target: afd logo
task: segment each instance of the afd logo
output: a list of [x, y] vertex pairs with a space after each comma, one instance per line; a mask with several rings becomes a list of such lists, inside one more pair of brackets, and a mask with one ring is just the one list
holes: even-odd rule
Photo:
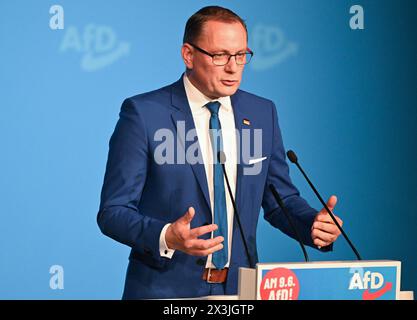
[[254, 27], [251, 36], [252, 42], [251, 49], [256, 53], [249, 66], [256, 71], [261, 71], [269, 69], [284, 62], [284, 61], [297, 54], [298, 50], [298, 45], [294, 42], [287, 40], [285, 34], [280, 28], [273, 26], [268, 26], [259, 24]]
[[349, 290], [364, 290], [362, 296], [362, 300], [374, 300], [379, 298], [392, 289], [392, 283], [390, 282], [384, 283], [384, 278], [382, 274], [377, 272], [365, 271], [367, 272], [355, 272], [351, 278], [349, 286]]
[[83, 70], [90, 72], [99, 70], [112, 64], [121, 58], [128, 55], [130, 51], [130, 44], [126, 42], [122, 42], [118, 41], [115, 31], [110, 27], [108, 26], [89, 24], [83, 30], [79, 30], [76, 26], [65, 27], [66, 31], [62, 40], [59, 50], [64, 53], [71, 51], [82, 54], [80, 65]]

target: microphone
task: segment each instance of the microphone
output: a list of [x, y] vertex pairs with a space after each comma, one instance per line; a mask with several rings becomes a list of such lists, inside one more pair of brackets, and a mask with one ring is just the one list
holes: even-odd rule
[[235, 213], [234, 216], [237, 220], [239, 229], [242, 239], [247, 257], [249, 262], [250, 268], [255, 268], [251, 255], [250, 255], [246, 239], [244, 235], [242, 226], [240, 220], [240, 219], [236, 205], [230, 186], [227, 174], [225, 168], [226, 157], [224, 152], [223, 151], [219, 151], [217, 155], [218, 155], [218, 160], [222, 167], [223, 172], [225, 177], [228, 191], [233, 207]]
[[296, 227], [294, 222], [289, 213], [280, 196], [273, 185], [269, 183], [269, 187], [274, 197], [279, 205], [286, 216], [293, 231], [300, 245], [304, 255], [305, 261], [308, 262], [309, 258], [307, 252]]
[[301, 167], [298, 162], [298, 159], [294, 151], [290, 150], [286, 153], [290, 161], [295, 164], [299, 169], [318, 198], [338, 228], [342, 234], [355, 254], [358, 260], [362, 260], [362, 259], [359, 253], [342, 228], [337, 221], [335, 217], [326, 204], [304, 171]]

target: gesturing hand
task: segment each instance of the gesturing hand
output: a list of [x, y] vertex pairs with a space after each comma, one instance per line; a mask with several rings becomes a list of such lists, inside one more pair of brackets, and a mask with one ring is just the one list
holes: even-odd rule
[[166, 244], [171, 249], [179, 250], [191, 255], [198, 256], [206, 256], [223, 248], [223, 244], [224, 238], [221, 236], [211, 239], [199, 239], [198, 237], [215, 230], [219, 227], [214, 224], [212, 224], [191, 229], [190, 224], [195, 214], [194, 208], [190, 207], [186, 213], [168, 227], [165, 236]]
[[[329, 245], [335, 241], [341, 233], [334, 222], [331, 217], [328, 213], [324, 207], [316, 216], [311, 229], [311, 236], [315, 245], [321, 248]], [[332, 213], [337, 201], [337, 197], [333, 195], [328, 199], [327, 205]], [[335, 216], [335, 217], [340, 226], [343, 226], [343, 222], [339, 217]]]

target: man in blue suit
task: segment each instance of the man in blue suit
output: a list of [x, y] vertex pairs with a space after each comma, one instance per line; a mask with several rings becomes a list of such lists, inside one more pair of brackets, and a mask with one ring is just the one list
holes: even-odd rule
[[[163, 88], [126, 99], [121, 108], [120, 117], [110, 141], [110, 147], [97, 222], [103, 234], [131, 247], [123, 299], [196, 297], [211, 295], [234, 295], [237, 291], [238, 268], [251, 265], [247, 253], [257, 263], [256, 235], [257, 223], [261, 205], [265, 211], [265, 220], [291, 237], [295, 236], [268, 188], [271, 183], [276, 187], [292, 216], [305, 244], [327, 252], [339, 235], [339, 231], [324, 209], [319, 212], [308, 205], [291, 182], [274, 102], [238, 89], [244, 68], [253, 55], [247, 45], [247, 30], [244, 21], [230, 10], [215, 6], [203, 8], [190, 17], [186, 25], [181, 53], [187, 70], [177, 82]], [[217, 160], [217, 150], [225, 154], [225, 167], [247, 244], [247, 252], [239, 229], [221, 166]], [[337, 200], [333, 195], [327, 205], [333, 210]]]

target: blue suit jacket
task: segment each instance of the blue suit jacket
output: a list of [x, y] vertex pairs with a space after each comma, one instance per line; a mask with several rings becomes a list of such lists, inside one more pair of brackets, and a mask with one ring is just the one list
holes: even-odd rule
[[[185, 122], [185, 132], [195, 128], [182, 79], [163, 88], [126, 99], [121, 108], [120, 117], [110, 141], [108, 159], [97, 220], [102, 232], [115, 240], [131, 247], [123, 297], [127, 299], [144, 298], [168, 298], [205, 296], [210, 294], [209, 284], [201, 278], [207, 257], [191, 256], [177, 250], [171, 259], [161, 257], [159, 251], [159, 239], [161, 230], [166, 223], [175, 221], [185, 213], [188, 207], [193, 206], [196, 212], [190, 226], [194, 228], [212, 222], [212, 218], [204, 164], [157, 164], [153, 156], [155, 149], [161, 142], [154, 139], [155, 132], [161, 128], [166, 128], [176, 134], [179, 120]], [[238, 155], [236, 197], [237, 207], [253, 260], [257, 262], [256, 235], [258, 217], [262, 205], [266, 220], [290, 236], [294, 236], [284, 215], [279, 208], [267, 186], [274, 184], [294, 218], [305, 244], [313, 246], [310, 229], [317, 211], [309, 206], [292, 183], [290, 179], [275, 106], [272, 101], [238, 90], [231, 98], [237, 130], [248, 129], [263, 129], [262, 152], [267, 159], [263, 161], [260, 173], [256, 175], [243, 175], [243, 169], [251, 165], [242, 162], [242, 154]], [[235, 220], [229, 273], [225, 287], [226, 294], [237, 294], [238, 268], [249, 266], [240, 234]], [[194, 142], [175, 139], [175, 150], [185, 151]], [[242, 119], [250, 119], [250, 125], [244, 124]]]

